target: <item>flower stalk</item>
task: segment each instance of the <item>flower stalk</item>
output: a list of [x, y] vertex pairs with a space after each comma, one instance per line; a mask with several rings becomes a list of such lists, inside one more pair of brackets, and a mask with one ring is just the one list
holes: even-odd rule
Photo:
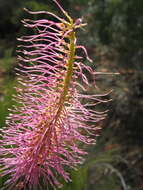
[[[82, 57], [77, 55], [76, 50], [79, 48], [83, 49], [88, 60], [91, 61], [88, 56], [86, 49], [82, 46], [77, 45], [76, 34], [76, 30], [86, 25], [81, 19], [73, 20], [63, 9], [56, 0], [53, 0], [62, 11], [66, 19], [61, 18], [49, 12], [43, 11], [34, 12], [28, 11], [31, 14], [44, 14], [52, 16], [56, 21], [45, 19], [33, 20], [27, 19], [23, 20], [23, 26], [36, 30], [36, 34], [19, 38], [21, 44], [19, 47], [19, 57], [20, 63], [17, 72], [19, 84], [17, 88], [17, 95], [14, 99], [20, 106], [14, 106], [6, 122], [6, 127], [1, 131], [2, 137], [0, 141], [0, 162], [2, 169], [2, 175], [10, 177], [3, 189], [10, 189], [14, 188], [20, 190], [27, 187], [31, 190], [43, 189], [42, 183], [45, 186], [49, 184], [55, 187], [60, 187], [61, 183], [57, 180], [57, 176], [63, 177], [65, 181], [70, 181], [69, 173], [65, 169], [66, 167], [75, 168], [84, 161], [84, 155], [88, 153], [80, 148], [80, 144], [95, 144], [95, 137], [99, 128], [96, 124], [105, 118], [106, 113], [96, 111], [92, 108], [102, 102], [107, 102], [102, 97], [106, 96], [90, 93], [87, 90], [90, 85], [88, 78], [83, 69], [94, 79], [95, 73], [91, 67], [85, 65], [81, 62]], [[82, 85], [77, 81], [82, 80]]]

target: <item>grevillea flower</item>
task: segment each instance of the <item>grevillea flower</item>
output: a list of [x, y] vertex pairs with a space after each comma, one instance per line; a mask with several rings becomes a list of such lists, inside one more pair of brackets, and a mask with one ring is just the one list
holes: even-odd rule
[[53, 17], [51, 20], [47, 19], [31, 20], [27, 19], [23, 20], [24, 26], [34, 30], [34, 35], [25, 36], [19, 39], [22, 43], [19, 48], [19, 55], [20, 63], [17, 69], [17, 75], [19, 75], [19, 86], [17, 90], [16, 100], [19, 105], [13, 108], [6, 122], [6, 126], [2, 131], [1, 147], [0, 150], [1, 155], [0, 159], [2, 175], [5, 175], [9, 178], [6, 183], [5, 189], [23, 189], [28, 187], [30, 190], [42, 189], [42, 184], [47, 185], [51, 185], [55, 187], [60, 186], [60, 182], [57, 180], [57, 176], [63, 177], [65, 181], [69, 181], [70, 179], [67, 167], [74, 168], [79, 164], [83, 162], [83, 158], [86, 153], [81, 147], [81, 143], [90, 144], [94, 144], [97, 133], [97, 122], [101, 120], [105, 117], [105, 113], [95, 111], [92, 107], [101, 102], [100, 95], [86, 93], [89, 85], [87, 74], [94, 78], [95, 73], [90, 66], [86, 66], [81, 61], [83, 58], [77, 55], [77, 49], [81, 48], [84, 52], [88, 60], [91, 61], [88, 57], [86, 49], [82, 46], [77, 45], [76, 36], [76, 30], [84, 26], [81, 19], [78, 19], [74, 22], [72, 18], [68, 15], [58, 3], [54, 0], [63, 13], [66, 19], [61, 18], [49, 12], [44, 11], [34, 12], [27, 11], [31, 14], [44, 14]]

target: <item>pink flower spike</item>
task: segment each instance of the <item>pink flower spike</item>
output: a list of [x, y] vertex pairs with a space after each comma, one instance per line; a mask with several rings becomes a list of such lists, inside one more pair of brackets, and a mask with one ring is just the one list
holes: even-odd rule
[[107, 102], [107, 100], [103, 100], [104, 95], [96, 95], [88, 91], [90, 84], [87, 74], [90, 73], [90, 80], [94, 80], [96, 74], [90, 66], [85, 66], [81, 61], [82, 57], [77, 55], [76, 49], [82, 48], [88, 60], [91, 61], [84, 46], [77, 45], [76, 34], [76, 30], [84, 26], [81, 19], [74, 21], [55, 0], [54, 0], [66, 18], [64, 19], [45, 11], [34, 12], [28, 11], [31, 14], [48, 14], [58, 21], [53, 21], [42, 19], [36, 21], [27, 19], [23, 21], [24, 26], [34, 30], [34, 34], [30, 36], [24, 36], [19, 39], [22, 43], [19, 47], [19, 58], [20, 62], [19, 66], [16, 70], [18, 75], [19, 87], [16, 88], [17, 94], [15, 98], [19, 106], [14, 106], [6, 121], [6, 127], [1, 130], [0, 151], [0, 160], [2, 175], [9, 178], [2, 189], [9, 190], [13, 189], [20, 190], [28, 188], [31, 190], [37, 190], [41, 189], [47, 185], [53, 186], [54, 188], [62, 186], [59, 179], [58, 181], [58, 176], [62, 177], [65, 181], [70, 181], [70, 177], [66, 167], [75, 168], [84, 161], [84, 156], [88, 153], [81, 148], [81, 144], [95, 144], [95, 137], [99, 128], [97, 123], [106, 117], [106, 112], [100, 112], [93, 110], [93, 106], [103, 102]]

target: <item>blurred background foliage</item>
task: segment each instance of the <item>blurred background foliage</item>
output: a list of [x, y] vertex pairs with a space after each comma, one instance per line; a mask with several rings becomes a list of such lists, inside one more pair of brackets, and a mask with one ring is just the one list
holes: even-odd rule
[[[65, 190], [143, 190], [143, 111], [143, 24], [143, 0], [130, 0], [126, 1], [122, 0], [59, 0], [65, 9], [75, 18], [82, 17], [84, 21], [89, 25], [83, 30], [79, 31], [80, 38], [78, 42], [86, 46], [90, 56], [94, 61], [92, 66], [97, 71], [109, 72], [112, 73], [119, 72], [121, 75], [97, 75], [97, 83], [102, 92], [106, 92], [112, 89], [114, 90], [109, 96], [113, 101], [103, 106], [110, 110], [106, 119], [100, 124], [103, 128], [99, 138], [97, 136], [97, 145], [88, 148], [89, 155], [87, 156], [86, 161], [83, 165], [79, 167], [77, 171], [71, 171], [72, 182], [66, 184], [60, 189]], [[0, 0], [0, 127], [3, 127], [5, 119], [8, 114], [8, 110], [13, 104], [12, 96], [15, 92], [13, 86], [16, 86], [16, 77], [14, 69], [18, 63], [16, 59], [16, 48], [17, 44], [16, 37], [17, 37], [29, 32], [22, 26], [20, 20], [29, 17], [23, 10], [23, 6], [31, 10], [48, 10], [61, 15], [61, 13], [51, 0]], [[0, 186], [2, 187], [5, 179], [0, 178]]]

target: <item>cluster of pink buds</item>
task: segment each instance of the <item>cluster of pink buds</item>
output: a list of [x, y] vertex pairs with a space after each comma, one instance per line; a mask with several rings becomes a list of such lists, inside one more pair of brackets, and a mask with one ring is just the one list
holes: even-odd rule
[[72, 18], [62, 8], [57, 1], [53, 0], [62, 11], [66, 19], [61, 18], [50, 12], [43, 11], [35, 12], [27, 11], [31, 14], [42, 14], [53, 17], [51, 20], [47, 19], [32, 20], [28, 19], [23, 20], [24, 26], [34, 30], [34, 34], [22, 37], [19, 39], [22, 43], [19, 48], [19, 57], [20, 63], [17, 72], [19, 84], [17, 88], [17, 94], [15, 98], [18, 105], [12, 108], [6, 122], [6, 127], [2, 129], [1, 133], [0, 148], [0, 160], [2, 175], [9, 178], [6, 182], [4, 189], [26, 189], [27, 187], [31, 190], [41, 189], [48, 184], [54, 187], [58, 187], [61, 185], [58, 176], [62, 177], [65, 181], [69, 181], [70, 179], [67, 167], [75, 168], [85, 160], [83, 158], [86, 153], [81, 147], [81, 143], [88, 144], [94, 144], [97, 133], [97, 123], [105, 117], [105, 112], [98, 112], [93, 109], [96, 105], [103, 101], [100, 95], [89, 93], [89, 95], [87, 90], [90, 84], [87, 75], [94, 79], [95, 73], [90, 66], [86, 66], [81, 62], [82, 57], [77, 55], [77, 49], [81, 48], [84, 52], [86, 57], [90, 62], [86, 49], [82, 46], [77, 45], [76, 36], [76, 30], [85, 25], [80, 18], [74, 22]]

